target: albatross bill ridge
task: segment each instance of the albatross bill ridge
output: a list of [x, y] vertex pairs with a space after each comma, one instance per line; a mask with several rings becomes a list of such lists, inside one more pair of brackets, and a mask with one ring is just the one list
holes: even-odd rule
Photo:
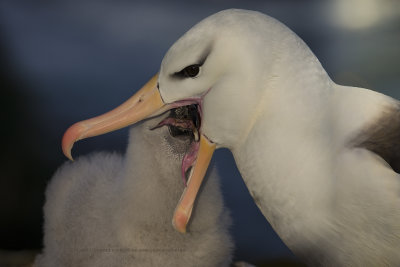
[[[376, 147], [384, 144], [389, 152], [397, 147], [389, 147], [386, 142], [396, 127], [372, 135], [371, 130], [379, 126], [383, 118], [399, 115], [399, 102], [387, 96], [366, 89], [336, 85], [329, 77], [314, 54], [298, 36], [280, 22], [266, 15], [252, 11], [231, 9], [219, 12], [201, 21], [175, 42], [165, 55], [156, 81], [152, 82], [151, 87], [158, 92], [161, 104], [152, 106], [141, 114], [140, 106], [146, 104], [141, 90], [131, 99], [137, 99], [129, 112], [140, 113], [134, 120], [126, 120], [122, 125], [129, 124], [162, 112], [173, 107], [196, 104], [200, 117], [200, 145], [190, 178], [174, 216], [174, 224], [181, 233], [185, 231], [185, 220], [189, 220], [192, 205], [204, 172], [214, 148], [225, 147], [232, 151], [236, 163], [250, 193], [263, 214], [282, 239], [294, 253], [312, 264], [339, 265], [350, 263], [361, 266], [368, 264], [384, 262], [395, 265], [400, 263], [400, 241], [399, 176], [385, 160], [385, 155], [399, 153], [382, 153]], [[68, 137], [63, 146], [67, 155], [75, 139]], [[88, 132], [86, 123], [82, 123], [83, 129]], [[372, 150], [370, 143], [376, 144]]]

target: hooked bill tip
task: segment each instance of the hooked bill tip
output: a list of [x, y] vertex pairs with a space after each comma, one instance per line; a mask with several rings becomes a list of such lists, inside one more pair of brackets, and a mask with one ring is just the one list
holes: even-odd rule
[[62, 150], [64, 154], [69, 160], [73, 161], [73, 159], [71, 153], [72, 148], [75, 142], [80, 139], [80, 137], [82, 134], [82, 127], [77, 123], [67, 129], [62, 139]]
[[68, 142], [69, 140], [65, 138], [65, 134], [62, 141], [62, 149], [63, 153], [69, 160], [73, 161], [72, 154], [71, 156], [71, 152], [73, 145], [73, 143], [71, 144]]
[[63, 149], [63, 152], [66, 157], [70, 160], [73, 161], [72, 154], [71, 156], [71, 151], [72, 147], [66, 150]]

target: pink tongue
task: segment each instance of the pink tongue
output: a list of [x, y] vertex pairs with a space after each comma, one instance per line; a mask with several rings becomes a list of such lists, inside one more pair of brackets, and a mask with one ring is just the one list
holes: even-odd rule
[[190, 129], [194, 129], [195, 127], [192, 121], [190, 120], [185, 120], [181, 119], [181, 120], [169, 117], [163, 120], [156, 126], [152, 129], [155, 129], [165, 125], [171, 125], [183, 128]]
[[187, 183], [185, 175], [186, 171], [191, 167], [197, 158], [197, 153], [199, 149], [199, 142], [193, 142], [188, 152], [188, 153], [185, 154], [182, 161], [181, 171], [182, 177], [185, 187], [187, 186]]

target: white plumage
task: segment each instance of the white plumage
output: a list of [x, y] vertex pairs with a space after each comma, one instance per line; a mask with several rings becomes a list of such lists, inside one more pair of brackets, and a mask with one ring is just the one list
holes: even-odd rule
[[215, 170], [210, 175], [194, 211], [194, 216], [188, 234], [182, 234], [174, 230], [170, 222], [176, 204], [183, 189], [183, 185], [180, 175], [180, 166], [182, 158], [190, 143], [189, 137], [172, 137], [166, 127], [150, 130], [162, 119], [156, 118], [131, 129], [129, 144], [125, 157], [115, 153], [98, 153], [79, 158], [76, 162], [67, 163], [60, 168], [51, 180], [46, 192], [44, 239], [44, 251], [36, 260], [35, 266], [226, 266], [231, 262], [233, 245], [228, 229], [230, 222], [228, 211], [224, 210], [222, 198]]

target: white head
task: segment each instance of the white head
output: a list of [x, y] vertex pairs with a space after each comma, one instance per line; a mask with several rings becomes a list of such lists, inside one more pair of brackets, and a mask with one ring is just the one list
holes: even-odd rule
[[274, 19], [258, 12], [243, 10], [230, 9], [214, 14], [197, 24], [174, 43], [165, 56], [162, 62], [158, 80], [160, 95], [166, 104], [193, 98], [202, 98], [202, 121], [201, 132], [211, 141], [221, 147], [232, 148], [239, 143], [243, 133], [250, 125], [249, 118], [251, 118], [255, 109], [255, 104], [268, 86], [265, 78], [272, 74], [279, 48], [281, 38], [291, 31]]

